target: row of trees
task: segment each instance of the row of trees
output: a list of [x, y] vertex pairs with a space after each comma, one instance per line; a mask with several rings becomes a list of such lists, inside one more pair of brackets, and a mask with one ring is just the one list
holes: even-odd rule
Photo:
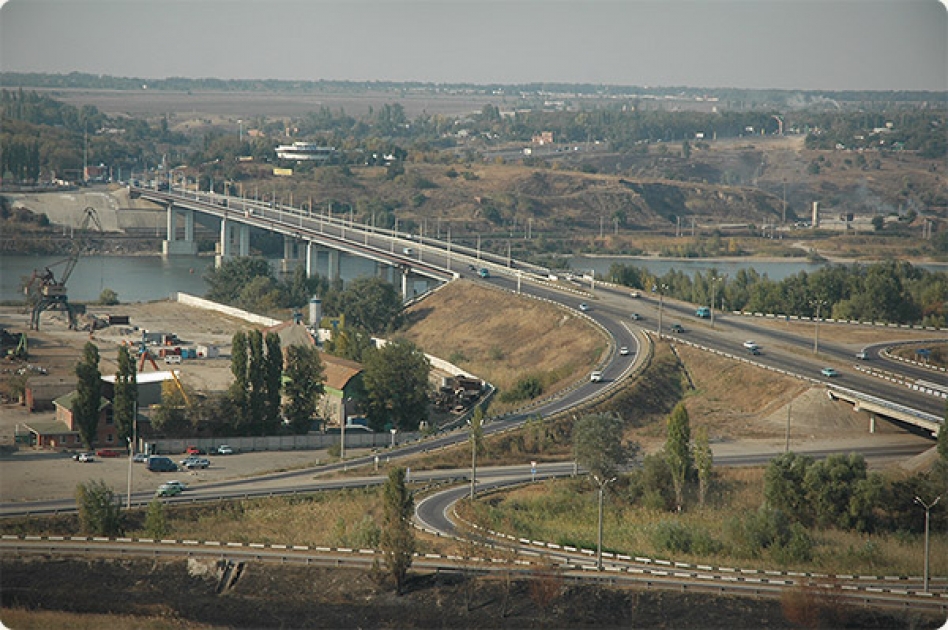
[[359, 277], [345, 286], [341, 280], [330, 282], [316, 274], [309, 277], [303, 267], [297, 267], [291, 276], [281, 282], [275, 277], [268, 261], [264, 258], [242, 257], [225, 261], [219, 268], [210, 268], [205, 274], [209, 289], [206, 295], [208, 299], [257, 312], [275, 312], [285, 309], [304, 309], [313, 296], [320, 297], [324, 316], [344, 318], [347, 326], [374, 334], [381, 334], [398, 328], [402, 321], [402, 303], [400, 295], [393, 285], [378, 277]]
[[948, 325], [948, 273], [932, 272], [903, 261], [890, 260], [868, 265], [829, 265], [811, 273], [803, 271], [779, 281], [772, 280], [752, 269], [741, 269], [731, 278], [712, 269], [707, 273], [696, 272], [693, 277], [684, 272], [672, 270], [661, 276], [655, 276], [645, 269], [629, 265], [613, 264], [606, 277], [612, 282], [648, 291], [660, 289], [665, 295], [703, 305], [710, 305], [713, 291], [716, 308], [814, 317], [820, 308], [820, 316], [848, 320], [873, 321], [923, 325], [941, 327]]

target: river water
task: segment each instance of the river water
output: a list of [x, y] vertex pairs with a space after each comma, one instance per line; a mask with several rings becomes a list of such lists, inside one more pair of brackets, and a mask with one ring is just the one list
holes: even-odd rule
[[[89, 302], [97, 300], [103, 289], [108, 288], [116, 292], [120, 301], [124, 303], [143, 302], [168, 298], [174, 292], [184, 292], [203, 297], [208, 288], [203, 276], [206, 270], [214, 265], [214, 256], [182, 256], [166, 257], [156, 256], [89, 256], [80, 258], [67, 282], [70, 301]], [[64, 270], [63, 256], [2, 255], [0, 258], [0, 301], [15, 301], [23, 299], [22, 284], [24, 277], [30, 277], [34, 270], [42, 271], [48, 265], [58, 280]], [[340, 275], [345, 280], [376, 273], [376, 263], [362, 258], [342, 255], [340, 259]], [[316, 272], [322, 275], [328, 275], [328, 255], [321, 251], [316, 260]], [[271, 267], [278, 269], [279, 261], [271, 261]]]
[[[212, 256], [184, 256], [166, 257], [156, 256], [91, 256], [80, 258], [67, 283], [70, 300], [78, 302], [94, 302], [105, 287], [116, 291], [121, 302], [141, 302], [168, 298], [172, 292], [183, 292], [203, 296], [208, 289], [202, 274], [215, 263]], [[802, 271], [813, 272], [826, 265], [802, 260], [777, 261], [731, 260], [676, 260], [628, 257], [597, 257], [577, 256], [570, 259], [570, 267], [577, 272], [595, 270], [598, 276], [605, 276], [614, 262], [645, 268], [656, 275], [662, 275], [673, 269], [693, 275], [697, 270], [704, 274], [713, 269], [732, 278], [740, 268], [753, 269], [777, 281]], [[22, 279], [50, 265], [57, 279], [63, 271], [62, 256], [1, 255], [0, 260], [0, 301], [22, 300]], [[343, 255], [340, 259], [340, 274], [344, 280], [377, 273], [375, 263], [361, 258]], [[322, 275], [328, 274], [328, 257], [321, 251], [316, 261], [316, 271]], [[932, 271], [948, 272], [948, 263], [918, 265]], [[424, 290], [424, 281], [419, 281], [414, 288], [417, 292]], [[276, 270], [279, 261], [270, 261]]]

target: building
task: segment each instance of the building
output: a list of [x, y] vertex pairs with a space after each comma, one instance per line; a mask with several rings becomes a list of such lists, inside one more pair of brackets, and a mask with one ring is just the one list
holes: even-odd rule
[[[78, 427], [72, 414], [72, 404], [77, 392], [73, 391], [54, 400], [55, 414], [55, 420], [40, 420], [24, 423], [30, 434], [30, 441], [33, 446], [45, 448], [82, 448], [83, 446]], [[112, 416], [112, 409], [111, 402], [103, 396], [100, 400], [100, 413], [94, 446], [117, 446], [117, 433]]]
[[364, 388], [362, 382], [362, 365], [356, 362], [336, 357], [323, 353], [321, 357], [324, 368], [325, 380], [324, 385], [325, 393], [319, 404], [319, 412], [327, 427], [340, 427], [351, 417], [357, 414], [359, 406], [364, 397]]
[[316, 143], [308, 142], [295, 142], [290, 145], [282, 145], [275, 147], [276, 154], [279, 159], [301, 161], [313, 161], [326, 162], [331, 158], [335, 151], [335, 147], [330, 147], [322, 146]]

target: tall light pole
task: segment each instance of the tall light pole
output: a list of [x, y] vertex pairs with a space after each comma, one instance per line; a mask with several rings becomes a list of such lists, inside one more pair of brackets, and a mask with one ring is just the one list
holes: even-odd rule
[[482, 416], [477, 409], [468, 421], [469, 429], [469, 438], [471, 442], [472, 452], [470, 500], [474, 501], [476, 492], [476, 459], [477, 449], [481, 436]]
[[821, 308], [827, 305], [827, 301], [822, 299], [816, 299], [810, 301], [811, 306], [816, 306], [816, 322], [815, 327], [814, 354], [818, 354], [819, 340], [819, 329]]
[[652, 291], [659, 293], [660, 301], [659, 308], [658, 327], [657, 331], [658, 339], [660, 340], [662, 336], [662, 328], [663, 306], [663, 297], [664, 293], [668, 288], [667, 284], [662, 284], [653, 286]]
[[914, 500], [925, 509], [924, 552], [924, 575], [923, 590], [927, 593], [929, 589], [929, 543], [930, 521], [930, 510], [937, 504], [941, 497], [939, 494], [930, 504], [926, 504], [920, 497], [916, 496]]
[[604, 490], [606, 485], [615, 481], [616, 477], [601, 480], [596, 474], [592, 476], [599, 486], [598, 509], [598, 532], [597, 555], [597, 571], [603, 571], [602, 554], [603, 528], [603, 504]]
[[716, 283], [724, 280], [723, 277], [712, 276], [710, 280], [711, 280], [711, 297], [710, 316], [710, 320], [711, 328], [714, 329], [714, 319], [715, 297], [715, 287]]

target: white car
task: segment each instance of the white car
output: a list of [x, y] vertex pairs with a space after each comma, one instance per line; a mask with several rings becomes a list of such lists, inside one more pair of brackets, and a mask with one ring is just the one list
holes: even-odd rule
[[221, 445], [217, 448], [217, 454], [222, 455], [230, 455], [235, 453], [234, 449], [230, 446], [225, 444]]
[[602, 380], [602, 372], [600, 371], [593, 371], [590, 375], [590, 381], [593, 382], [601, 382]]
[[629, 350], [627, 346], [622, 346], [621, 348], [620, 346], [619, 354], [622, 356], [626, 356], [629, 354]]
[[585, 303], [581, 303], [580, 305], [579, 303], [579, 309], [584, 312], [590, 311], [590, 307]]
[[162, 485], [167, 486], [174, 486], [178, 488], [182, 492], [187, 489], [187, 485], [179, 480], [172, 480], [163, 483]]
[[759, 346], [753, 341], [752, 340], [748, 340], [743, 343], [743, 347], [748, 350], [752, 350], [759, 349]]

